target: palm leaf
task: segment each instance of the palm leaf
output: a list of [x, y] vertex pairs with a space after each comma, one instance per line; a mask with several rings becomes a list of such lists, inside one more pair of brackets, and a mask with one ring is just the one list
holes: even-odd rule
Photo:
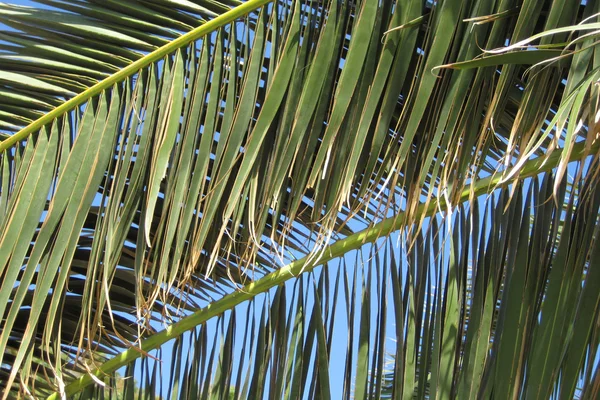
[[[573, 24], [596, 12], [596, 4], [555, 1], [547, 14], [541, 2], [524, 1], [516, 12], [511, 1], [309, 1], [228, 3], [178, 0], [124, 1], [43, 0], [48, 9], [0, 5], [0, 20], [11, 28], [1, 34], [0, 125], [8, 137], [1, 147], [0, 248], [1, 379], [5, 396], [78, 394], [84, 386], [100, 381], [114, 382], [117, 369], [128, 364], [128, 376], [141, 368], [149, 398], [154, 396], [160, 366], [141, 356], [191, 329], [188, 343], [178, 337], [168, 394], [223, 398], [233, 384], [235, 396], [329, 397], [332, 336], [341, 282], [345, 283], [349, 336], [345, 374], [346, 396], [376, 398], [389, 388], [383, 369], [388, 313], [372, 313], [373, 306], [394, 309], [397, 344], [391, 391], [396, 397], [478, 395], [546, 397], [573, 392], [581, 372], [591, 381], [593, 371], [586, 362], [595, 350], [593, 264], [598, 233], [580, 221], [597, 221], [596, 84], [598, 77], [593, 36], [571, 36], [596, 28]], [[329, 278], [329, 268], [293, 287], [284, 286], [289, 280], [361, 247], [374, 242], [360, 275]], [[530, 38], [541, 42], [522, 62], [509, 46], [504, 55], [475, 61], [483, 51]], [[469, 249], [478, 249], [478, 201], [490, 208], [489, 233], [483, 228], [477, 267], [468, 265]], [[575, 52], [557, 63], [523, 68], [548, 56], [547, 48]], [[378, 252], [379, 239], [397, 233], [407, 245]], [[234, 339], [241, 331], [257, 354], [240, 354]], [[567, 164], [595, 156], [577, 169], [573, 185], [568, 185]], [[511, 189], [487, 200], [497, 187], [510, 184]], [[96, 386], [81, 396], [104, 395]], [[243, 361], [237, 370], [228, 366], [237, 357]], [[244, 321], [235, 309], [248, 305]], [[192, 359], [182, 347], [198, 352]], [[587, 250], [577, 255], [575, 244]]]

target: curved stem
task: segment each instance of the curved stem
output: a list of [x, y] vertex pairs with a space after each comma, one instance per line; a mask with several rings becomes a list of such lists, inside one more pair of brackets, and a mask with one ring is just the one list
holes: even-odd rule
[[6, 150], [27, 137], [55, 119], [72, 110], [103, 91], [133, 75], [142, 69], [180, 48], [205, 35], [214, 31], [264, 5], [274, 0], [248, 0], [248, 1], [213, 19], [148, 54], [112, 75], [94, 85], [52, 110], [0, 143], [0, 153]]
[[[374, 241], [381, 237], [386, 236], [401, 228], [405, 221], [405, 213], [400, 213], [395, 216], [384, 220], [362, 231], [356, 233], [325, 247], [320, 258], [316, 259], [310, 255], [289, 264], [273, 272], [235, 292], [227, 295], [142, 341], [141, 350], [133, 348], [126, 350], [104, 363], [94, 371], [92, 375], [101, 377], [111, 373], [141, 357], [146, 353], [159, 347], [168, 341], [242, 303], [305, 272], [309, 272], [317, 266]], [[524, 179], [551, 170], [557, 166], [560, 160], [561, 151], [556, 151], [546, 159], [540, 158], [527, 162], [522, 169], [518, 179]], [[501, 183], [501, 176], [497, 175], [478, 180], [473, 186], [464, 189], [459, 199], [459, 203], [468, 200], [472, 192], [476, 196], [491, 192], [496, 188], [508, 185], [508, 182]], [[66, 386], [65, 391], [67, 396], [73, 395], [94, 382], [91, 374], [84, 374]], [[424, 213], [428, 216], [434, 215], [439, 209], [445, 207], [445, 201], [441, 199], [435, 199], [426, 207], [422, 204], [417, 211], [418, 215]], [[585, 143], [579, 143], [574, 146], [570, 156], [569, 161], [579, 160], [586, 155]], [[589, 150], [589, 154], [595, 154], [600, 148], [600, 141], [596, 141]], [[57, 400], [61, 397], [57, 392], [47, 398]]]

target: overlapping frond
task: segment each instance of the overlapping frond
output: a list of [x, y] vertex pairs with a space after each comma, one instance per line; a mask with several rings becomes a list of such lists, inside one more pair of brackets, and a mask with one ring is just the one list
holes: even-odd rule
[[[532, 240], [520, 210], [509, 212], [524, 200], [519, 178], [530, 159], [556, 160], [557, 178], [541, 204], [562, 204], [568, 161], [595, 156], [574, 180], [593, 194], [598, 177], [597, 144], [598, 59], [595, 55], [597, 2], [531, 1], [444, 0], [352, 1], [251, 1], [243, 4], [244, 11], [203, 36], [181, 41], [182, 34], [238, 5], [234, 2], [177, 0], [127, 1], [44, 0], [42, 9], [0, 5], [0, 21], [11, 27], [0, 35], [0, 127], [8, 137], [0, 161], [0, 314], [2, 318], [0, 373], [6, 396], [35, 388], [39, 395], [59, 391], [77, 374], [129, 346], [136, 346], [157, 328], [278, 269], [298, 256], [318, 257], [328, 244], [402, 211], [407, 253], [414, 252], [427, 222], [424, 210], [435, 209], [451, 213], [462, 206], [466, 189], [494, 173], [514, 185], [495, 207], [522, 225], [524, 251]], [[466, 286], [456, 283], [454, 300], [436, 291], [452, 312], [415, 309], [415, 320], [435, 319], [438, 360], [435, 390], [458, 390], [459, 381], [438, 371], [463, 371], [458, 335], [451, 358], [440, 349], [452, 338], [441, 316], [463, 324], [468, 311]], [[545, 394], [562, 368], [562, 358], [539, 375], [526, 373]], [[500, 56], [484, 53], [544, 31], [527, 51], [505, 48]], [[409, 367], [396, 391], [416, 385], [423, 391], [428, 382]], [[375, 395], [384, 388], [380, 376], [371, 387], [364, 373], [354, 389]], [[461, 233], [461, 255], [469, 248], [466, 219], [445, 222]], [[466, 276], [466, 265], [460, 272], [456, 262], [440, 266], [441, 280]], [[45, 114], [49, 116], [29, 135], [11, 134]], [[329, 338], [315, 315], [314, 339], [320, 346]], [[405, 289], [387, 287], [397, 296], [410, 296], [422, 283], [411, 282]], [[504, 274], [489, 284], [487, 274], [481, 290], [493, 287], [499, 300]], [[506, 257], [496, 261], [498, 274], [513, 268]], [[230, 378], [215, 385], [217, 398], [225, 395]], [[538, 279], [534, 298], [542, 299], [547, 287]], [[314, 390], [327, 379], [315, 369]], [[531, 66], [560, 52], [560, 61]], [[584, 276], [589, 260], [587, 254], [577, 267]], [[555, 270], [553, 256], [544, 263], [546, 273]], [[267, 366], [257, 365], [249, 374], [265, 374]], [[552, 227], [571, 218], [550, 210], [558, 216]], [[585, 238], [590, 247], [598, 234], [592, 231]], [[402, 353], [401, 362], [422, 360]], [[378, 353], [373, 362], [379, 367], [384, 357]], [[253, 383], [250, 387], [262, 394], [264, 387]], [[596, 202], [586, 211], [597, 216]], [[505, 232], [500, 220], [490, 225]], [[473, 189], [471, 208], [478, 202]], [[594, 194], [580, 201], [596, 201]], [[318, 362], [327, 364], [322, 351]]]
[[0, 21], [6, 28], [0, 34], [0, 58], [2, 65], [0, 76], [1, 109], [0, 128], [9, 132], [18, 130], [63, 102], [141, 58], [150, 51], [166, 44], [185, 33], [241, 3], [237, 1], [206, 1], [170, 0], [145, 2], [40, 0], [36, 6], [26, 6], [1, 3], [0, 8]]
[[[595, 398], [597, 389], [598, 321], [600, 298], [598, 267], [600, 260], [599, 221], [600, 193], [596, 184], [582, 181], [559, 185], [558, 204], [552, 200], [555, 176], [547, 173], [519, 185], [511, 199], [511, 189], [496, 190], [488, 199], [458, 206], [453, 215], [426, 217], [424, 230], [405, 229], [351, 253], [245, 302], [169, 342], [152, 355], [163, 363], [145, 359], [129, 364], [124, 375], [139, 377], [145, 395], [159, 395], [165, 398], [226, 398], [231, 391], [234, 398], [354, 398], [358, 399], [491, 398]], [[97, 398], [108, 389], [90, 385], [79, 398]], [[110, 399], [136, 389], [132, 381], [126, 391], [111, 391]], [[107, 386], [115, 383], [106, 376]]]

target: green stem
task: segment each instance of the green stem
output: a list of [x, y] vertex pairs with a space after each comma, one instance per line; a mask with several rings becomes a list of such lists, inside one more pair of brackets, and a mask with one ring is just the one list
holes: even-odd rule
[[[401, 228], [405, 221], [405, 213], [400, 213], [395, 216], [384, 220], [362, 231], [356, 233], [325, 247], [321, 257], [317, 259], [310, 256], [305, 257], [283, 267], [250, 284], [235, 292], [227, 295], [142, 341], [141, 346], [143, 353], [132, 347], [104, 363], [93, 372], [94, 376], [102, 377], [115, 371], [141, 357], [145, 353], [158, 348], [169, 340], [173, 339], [236, 306], [283, 283], [328, 261], [341, 256], [352, 250], [356, 250], [365, 244], [374, 242], [379, 238], [388, 235]], [[518, 179], [524, 179], [554, 169], [560, 160], [561, 151], [556, 150], [545, 162], [540, 158], [527, 162], [523, 167]], [[506, 186], [508, 182], [501, 183], [501, 176], [491, 176], [475, 182], [473, 189], [474, 196], [478, 196], [490, 192], [498, 187]], [[67, 396], [75, 394], [94, 382], [91, 374], [84, 374], [66, 386], [65, 391]], [[422, 205], [418, 208], [418, 215], [424, 213], [428, 216], [434, 215], [438, 209], [444, 208], [446, 201], [435, 199], [428, 206]], [[585, 154], [585, 142], [574, 145], [569, 161], [580, 160]], [[463, 202], [469, 199], [472, 189], [468, 187], [462, 191], [459, 202]], [[589, 154], [593, 154], [600, 149], [600, 140], [591, 147]], [[54, 393], [47, 399], [58, 400], [60, 394]]]
[[213, 19], [174, 40], [143, 57], [72, 98], [41, 117], [0, 143], [0, 153], [10, 148], [15, 144], [25, 139], [31, 134], [37, 131], [47, 124], [66, 113], [74, 109], [93, 97], [116, 84], [137, 73], [142, 69], [205, 35], [214, 31], [264, 5], [274, 0], [248, 0], [248, 1]]

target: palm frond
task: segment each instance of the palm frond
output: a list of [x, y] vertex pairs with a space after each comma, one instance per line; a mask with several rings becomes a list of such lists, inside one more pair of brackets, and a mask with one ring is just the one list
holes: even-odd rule
[[[549, 358], [543, 351], [568, 342], [572, 334], [555, 331], [566, 298], [575, 311], [592, 253], [569, 259], [576, 238], [591, 250], [598, 234], [580, 227], [574, 216], [583, 207], [586, 220], [596, 221], [598, 64], [595, 56], [596, 3], [520, 1], [460, 1], [249, 1], [245, 3], [183, 0], [121, 1], [43, 0], [46, 9], [0, 5], [0, 21], [11, 27], [0, 35], [0, 127], [8, 137], [0, 146], [0, 262], [1, 368], [5, 398], [14, 393], [44, 395], [83, 387], [73, 378], [100, 365], [121, 365], [160, 345], [160, 323], [182, 323], [192, 311], [210, 304], [214, 316], [315, 266], [399, 229], [407, 242], [403, 257], [422, 259], [418, 243], [437, 240], [428, 228], [436, 211], [445, 212], [450, 248], [430, 248], [440, 264], [434, 291], [431, 278], [406, 277], [401, 267], [391, 286], [382, 287], [395, 265], [363, 277], [402, 299], [402, 339], [407, 351], [396, 355], [403, 365], [394, 377], [394, 393], [423, 395], [426, 387], [444, 397], [502, 387], [543, 396], [566, 389], [555, 380], [568, 374], [571, 384], [582, 368], [582, 358], [563, 371], [564, 358]], [[491, 336], [517, 315], [502, 293], [529, 288], [535, 308], [545, 307], [553, 325], [538, 328], [532, 313], [518, 312], [533, 330], [522, 333], [527, 357], [519, 359], [496, 347], [508, 359], [487, 361], [483, 335], [466, 344], [459, 335], [471, 310], [467, 303], [465, 251], [473, 246], [466, 226], [480, 224], [472, 215], [478, 198], [509, 182], [512, 188], [491, 206], [498, 215], [490, 225], [507, 244], [481, 257], [503, 256], [478, 286], [493, 304], [501, 302], [499, 316], [486, 316]], [[315, 300], [308, 345], [288, 336], [295, 331], [291, 321], [272, 339], [270, 299], [256, 324], [260, 338], [283, 349], [288, 338], [306, 358], [317, 348], [316, 367], [302, 367], [300, 375], [274, 376], [275, 393], [300, 390], [297, 382], [312, 382], [303, 392], [327, 397], [328, 360], [323, 351], [330, 341], [329, 319], [316, 311], [327, 308], [329, 285], [307, 284], [293, 295]], [[200, 347], [207, 365], [220, 361], [215, 385], [208, 387], [213, 369], [194, 370], [188, 389], [225, 397], [229, 383], [248, 379], [247, 393], [262, 395], [270, 356], [281, 366], [279, 351], [255, 359], [256, 365], [234, 379], [224, 367], [234, 348], [232, 318], [220, 317], [224, 350], [207, 352], [205, 335]], [[354, 395], [371, 398], [383, 393], [382, 356], [385, 317], [380, 315], [374, 348], [364, 327], [352, 340], [360, 341], [359, 366]], [[513, 264], [537, 236], [552, 239], [535, 282], [512, 284]], [[468, 374], [480, 373], [482, 389], [461, 385], [464, 348], [472, 349], [477, 367]], [[557, 166], [556, 179], [545, 178], [543, 194], [521, 183]], [[546, 209], [549, 226], [532, 230], [526, 208]], [[578, 170], [563, 211], [568, 162], [589, 160]], [[371, 295], [365, 282], [360, 315], [366, 328]], [[551, 56], [549, 50], [562, 52], [559, 62], [530, 66]], [[429, 348], [422, 349], [420, 332], [428, 322]], [[436, 305], [424, 310], [425, 292], [434, 293]], [[509, 43], [536, 45], [525, 52], [505, 46]], [[127, 348], [132, 358], [116, 362], [114, 355]], [[562, 278], [546, 282], [543, 278], [563, 270]], [[504, 45], [499, 57], [485, 54]], [[372, 381], [364, 365], [379, 373]], [[513, 223], [521, 228], [509, 234], [506, 227]], [[527, 369], [545, 363], [541, 371]]]

